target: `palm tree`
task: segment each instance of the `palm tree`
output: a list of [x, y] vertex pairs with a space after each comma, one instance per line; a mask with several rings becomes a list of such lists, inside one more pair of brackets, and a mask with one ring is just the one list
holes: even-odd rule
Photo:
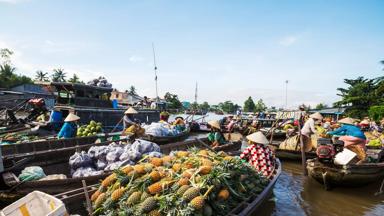
[[66, 72], [65, 74], [64, 69], [60, 69], [61, 68], [57, 69], [54, 69], [53, 72], [54, 72], [52, 76], [52, 81], [55, 82], [66, 82], [65, 78], [66, 76]]
[[45, 73], [41, 70], [37, 70], [39, 71], [36, 71], [35, 79], [36, 81], [40, 81], [42, 82], [44, 81], [48, 81], [48, 76], [47, 78], [48, 73]]
[[75, 74], [73, 74], [73, 75], [68, 81], [68, 82], [75, 83], [81, 83], [81, 81], [79, 77]]
[[133, 86], [130, 86], [129, 93], [132, 95], [137, 95], [136, 89], [135, 86], [131, 85]]
[[5, 65], [0, 65], [0, 81], [2, 84], [2, 86], [8, 86], [9, 82], [11, 81], [14, 76], [14, 71], [17, 69], [8, 64], [3, 64]]

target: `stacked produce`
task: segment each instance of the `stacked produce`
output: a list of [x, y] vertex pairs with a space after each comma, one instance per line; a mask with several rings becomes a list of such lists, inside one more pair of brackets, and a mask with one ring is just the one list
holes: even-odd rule
[[10, 133], [4, 134], [0, 136], [0, 144], [20, 143], [24, 143], [28, 142], [35, 141], [39, 140], [39, 137], [35, 135], [32, 135], [27, 133], [13, 132], [15, 133]]
[[133, 166], [126, 166], [104, 179], [96, 192], [91, 197], [94, 207], [94, 215], [208, 215], [226, 215], [240, 203], [245, 200], [252, 199], [262, 191], [269, 181], [257, 172], [249, 165], [238, 158], [229, 156], [222, 152], [216, 153], [205, 150], [192, 149], [188, 151], [179, 151], [160, 158], [148, 158], [144, 161]]
[[98, 122], [92, 120], [88, 125], [84, 125], [78, 128], [77, 132], [77, 136], [79, 137], [94, 136], [98, 133], [102, 132], [102, 123]]
[[105, 172], [111, 171], [119, 168], [128, 164], [133, 165], [141, 159], [146, 156], [155, 157], [161, 157], [160, 148], [157, 144], [148, 141], [142, 140], [136, 140], [133, 144], [117, 143], [113, 142], [107, 146], [93, 146], [87, 151], [77, 152], [69, 158], [69, 164], [71, 168], [72, 177], [84, 177], [96, 175], [99, 175]]
[[168, 123], [153, 122], [149, 125], [144, 125], [143, 128], [145, 129], [145, 133], [150, 135], [157, 136], [174, 136], [181, 133], [181, 131], [177, 130], [175, 127], [175, 126], [167, 124]]

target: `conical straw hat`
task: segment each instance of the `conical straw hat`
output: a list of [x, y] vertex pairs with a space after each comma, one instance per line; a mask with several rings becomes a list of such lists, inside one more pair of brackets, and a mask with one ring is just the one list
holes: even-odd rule
[[309, 117], [315, 119], [319, 119], [320, 120], [324, 117], [318, 112], [315, 113], [310, 115]]
[[364, 120], [359, 123], [361, 124], [369, 124], [370, 122], [366, 119], [364, 119]]
[[220, 123], [218, 121], [214, 120], [213, 121], [209, 121], [208, 124], [212, 127], [217, 128], [215, 129], [220, 129]]
[[131, 107], [124, 112], [126, 114], [138, 114], [138, 112], [133, 108]]
[[354, 120], [352, 118], [346, 117], [348, 118], [344, 118], [338, 121], [338, 123], [348, 124], [353, 125], [354, 124]]
[[255, 143], [267, 145], [269, 142], [263, 133], [259, 131], [247, 136], [246, 138], [250, 141], [254, 142]]
[[68, 115], [65, 119], [64, 121], [67, 122], [71, 122], [76, 121], [80, 119], [80, 117], [72, 113], [68, 114]]

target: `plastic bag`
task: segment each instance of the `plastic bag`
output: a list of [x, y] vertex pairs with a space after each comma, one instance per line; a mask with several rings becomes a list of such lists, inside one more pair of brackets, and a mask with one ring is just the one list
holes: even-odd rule
[[104, 160], [100, 160], [100, 159], [96, 162], [96, 166], [97, 170], [104, 170], [107, 165], [107, 162]]
[[161, 158], [162, 157], [162, 153], [158, 152], [152, 152], [148, 153], [148, 156], [153, 157]]
[[45, 177], [46, 176], [42, 168], [38, 166], [30, 166], [32, 167], [27, 167], [23, 170], [22, 171], [18, 178], [22, 181], [32, 181], [41, 179]]
[[160, 152], [160, 148], [157, 144], [147, 141], [138, 139], [131, 145], [131, 149], [140, 152], [142, 154], [143, 154], [156, 151], [156, 152]]
[[69, 158], [69, 164], [72, 169], [77, 169], [81, 167], [89, 167], [93, 166], [93, 162], [90, 156], [84, 151], [83, 151], [80, 153], [77, 152]]
[[121, 155], [119, 159], [121, 161], [128, 160], [133, 161], [137, 161], [141, 159], [142, 155], [141, 153], [133, 149], [128, 149], [130, 148], [126, 149], [125, 150]]
[[93, 168], [89, 167], [82, 167], [78, 168], [73, 174], [72, 177], [74, 178], [85, 177], [98, 175], [103, 174], [103, 171], [97, 171]]
[[123, 148], [119, 147], [113, 147], [115, 148], [111, 149], [110, 150], [106, 156], [106, 160], [110, 163], [117, 161], [121, 155], [124, 151]]
[[39, 180], [39, 181], [52, 180], [67, 179], [67, 176], [63, 174], [51, 174], [53, 175], [48, 175], [45, 177]]

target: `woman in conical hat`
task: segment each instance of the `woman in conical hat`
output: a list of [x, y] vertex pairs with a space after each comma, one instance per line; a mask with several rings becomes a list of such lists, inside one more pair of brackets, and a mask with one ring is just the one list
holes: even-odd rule
[[58, 138], [71, 138], [76, 136], [77, 128], [76, 122], [80, 119], [80, 117], [72, 113], [69, 113], [67, 117], [65, 118], [64, 122], [65, 122], [62, 127], [58, 134]]
[[313, 147], [311, 140], [311, 135], [317, 133], [315, 126], [315, 124], [323, 119], [323, 116], [318, 112], [317, 112], [310, 115], [308, 120], [304, 123], [304, 125], [301, 130], [302, 140], [303, 138], [304, 147], [306, 152], [310, 151]]
[[209, 121], [208, 124], [211, 127], [211, 131], [208, 135], [208, 139], [211, 143], [212, 147], [214, 147], [222, 145], [226, 143], [226, 141], [223, 134], [221, 130], [221, 127], [219, 121], [215, 120], [213, 121]]
[[348, 148], [350, 150], [355, 152], [360, 160], [360, 162], [364, 162], [366, 158], [365, 146], [366, 142], [366, 137], [365, 135], [358, 126], [354, 125], [354, 121], [353, 119], [348, 117], [349, 118], [344, 118], [338, 121], [342, 126], [339, 128], [331, 132], [326, 133], [332, 135], [336, 135], [340, 136], [339, 140], [342, 140], [344, 143], [344, 147]]
[[125, 114], [123, 118], [123, 120], [124, 130], [128, 128], [133, 125], [135, 125], [134, 117], [133, 116], [138, 113], [133, 107], [129, 107], [124, 113]]
[[267, 177], [271, 175], [274, 170], [275, 160], [273, 152], [268, 146], [269, 142], [263, 133], [259, 131], [245, 137], [248, 139], [249, 145], [242, 153], [239, 157], [249, 162], [255, 169]]

